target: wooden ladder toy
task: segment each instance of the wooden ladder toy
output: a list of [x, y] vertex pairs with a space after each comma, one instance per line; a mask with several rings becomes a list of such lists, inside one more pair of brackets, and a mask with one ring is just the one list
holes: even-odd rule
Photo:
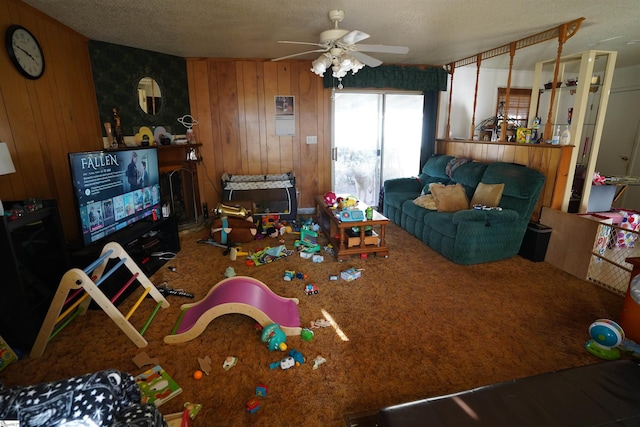
[[[143, 335], [160, 308], [167, 308], [170, 304], [118, 243], [110, 242], [105, 245], [99, 258], [83, 270], [76, 268], [68, 270], [62, 278], [29, 356], [34, 357], [41, 357], [47, 344], [51, 340], [77, 316], [85, 313], [92, 299], [97, 303], [100, 307], [133, 342], [139, 348], [147, 347], [148, 343]], [[110, 300], [99, 288], [100, 284], [124, 264], [133, 275]], [[144, 291], [126, 315], [116, 308], [115, 302], [129, 287], [136, 279], [144, 287]], [[140, 331], [139, 331], [128, 321], [148, 294], [157, 302], [155, 308]], [[120, 258], [118, 262], [110, 269], [106, 270], [108, 259]]]

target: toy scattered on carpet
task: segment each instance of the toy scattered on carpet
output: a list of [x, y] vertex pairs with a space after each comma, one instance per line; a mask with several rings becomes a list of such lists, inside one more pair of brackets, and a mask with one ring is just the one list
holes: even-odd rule
[[321, 248], [317, 241], [319, 232], [312, 230], [313, 225], [302, 225], [300, 233], [300, 239], [294, 242], [294, 246], [298, 251], [303, 252], [312, 253], [319, 252]]
[[236, 244], [249, 242], [255, 239], [257, 233], [257, 229], [254, 223], [252, 217], [242, 218], [223, 216], [218, 218], [214, 219], [210, 231], [210, 236], [214, 241], [224, 245], [232, 242]]
[[252, 397], [246, 404], [246, 411], [250, 413], [254, 413], [258, 411], [260, 408], [260, 403], [256, 397]]
[[349, 282], [353, 281], [361, 277], [361, 275], [362, 269], [350, 268], [346, 270], [341, 272], [341, 278], [346, 281]]
[[280, 325], [274, 323], [265, 327], [264, 328], [261, 334], [261, 341], [267, 344], [267, 348], [271, 351], [279, 350], [282, 351], [286, 351], [287, 347], [286, 342], [286, 336], [280, 327]]
[[185, 408], [183, 412], [176, 413], [164, 415], [165, 420], [167, 423], [168, 427], [190, 427], [191, 423], [190, 421], [194, 419], [201, 409], [202, 405], [198, 403], [185, 402], [183, 406]]
[[223, 364], [223, 369], [228, 370], [236, 365], [238, 361], [238, 358], [233, 356], [227, 356], [224, 361]]
[[285, 258], [292, 255], [295, 251], [287, 249], [285, 245], [281, 245], [276, 247], [266, 247], [263, 249], [250, 255], [247, 260], [251, 262], [251, 265], [257, 266], [267, 264], [277, 260]]
[[198, 358], [200, 369], [202, 371], [208, 376], [211, 370], [211, 365], [212, 361], [210, 357], [208, 356], [203, 357], [205, 358]]
[[284, 358], [277, 362], [274, 362], [269, 365], [270, 369], [276, 369], [279, 367], [283, 370], [289, 369], [295, 366], [299, 366], [305, 362], [305, 358], [303, 356], [299, 351], [293, 349], [289, 351], [288, 356]]
[[231, 313], [244, 314], [254, 319], [261, 325], [265, 326], [277, 323], [286, 335], [299, 335], [301, 331], [298, 309], [299, 300], [295, 298], [287, 298], [277, 295], [264, 283], [254, 278], [246, 276], [238, 276], [222, 280], [212, 288], [201, 301], [181, 305], [182, 312], [170, 335], [164, 336], [164, 342], [170, 344], [186, 342], [198, 337], [215, 318]]
[[235, 217], [239, 218], [244, 219], [251, 217], [251, 212], [244, 207], [240, 206], [232, 206], [221, 203], [218, 203], [216, 207], [213, 211], [214, 215], [221, 217], [225, 216], [228, 217]]
[[622, 328], [614, 321], [607, 319], [598, 319], [590, 325], [589, 332], [591, 339], [585, 344], [585, 348], [592, 354], [600, 358], [607, 360], [616, 360], [620, 358], [620, 350], [617, 348], [625, 337]]
[[309, 277], [306, 273], [298, 272], [297, 272], [293, 270], [285, 270], [284, 277], [283, 275], [283, 280], [287, 281], [291, 281], [295, 278], [301, 280], [305, 280], [309, 278]]
[[132, 360], [136, 365], [139, 368], [141, 368], [148, 365], [158, 365], [159, 363], [159, 359], [157, 358], [152, 358], [144, 351], [135, 356]]
[[246, 408], [247, 412], [251, 413], [255, 413], [260, 407], [260, 402], [257, 397], [266, 398], [268, 391], [268, 387], [263, 384], [257, 384], [255, 391], [255, 397], [252, 397], [246, 404]]
[[236, 275], [235, 271], [233, 267], [230, 266], [226, 268], [224, 273], [224, 277], [227, 278], [235, 277]]
[[331, 326], [330, 322], [325, 319], [321, 318], [310, 322], [310, 328], [325, 328]]
[[624, 353], [633, 358], [640, 359], [640, 344], [637, 343], [629, 339], [623, 339], [620, 344], [619, 347]]
[[268, 389], [269, 388], [265, 385], [263, 384], [259, 384], [256, 386], [255, 393], [257, 397], [267, 397]]
[[194, 294], [192, 293], [186, 292], [182, 289], [175, 289], [168, 286], [167, 282], [163, 282], [160, 286], [157, 287], [158, 291], [165, 297], [170, 295], [173, 296], [179, 296], [189, 298], [194, 298]]
[[314, 295], [319, 293], [319, 290], [316, 284], [314, 283], [310, 283], [305, 286], [304, 293], [308, 296]]
[[314, 337], [315, 334], [314, 333], [311, 329], [307, 328], [303, 328], [301, 332], [301, 338], [305, 341], [311, 341]]
[[239, 257], [245, 257], [249, 256], [249, 252], [248, 251], [244, 251], [240, 248], [232, 247], [229, 251], [229, 256], [230, 260], [234, 261]]
[[327, 360], [323, 357], [320, 355], [319, 355], [314, 358], [314, 363], [312, 369], [315, 370], [321, 365], [325, 363], [326, 363]]
[[183, 390], [169, 374], [159, 365], [155, 366], [134, 377], [135, 380], [140, 390], [142, 403], [150, 403], [159, 406], [181, 393]]

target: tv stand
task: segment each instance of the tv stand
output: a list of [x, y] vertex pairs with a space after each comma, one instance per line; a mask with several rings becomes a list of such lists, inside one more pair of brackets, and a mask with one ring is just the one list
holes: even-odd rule
[[[86, 247], [72, 252], [72, 260], [75, 267], [84, 268], [99, 257], [105, 243], [112, 241], [119, 243], [148, 278], [150, 277], [171, 259], [171, 255], [161, 256], [153, 256], [155, 252], [162, 253], [177, 254], [180, 250], [180, 244], [177, 221], [174, 215], [166, 218], [161, 218], [155, 221], [150, 218], [137, 222]], [[117, 292], [124, 280], [119, 276], [120, 271], [116, 271], [113, 275], [100, 286], [104, 294], [110, 298]], [[120, 302], [128, 296], [130, 292], [122, 295], [117, 302]], [[130, 289], [136, 289], [132, 285]], [[109, 261], [115, 263], [114, 259]]]

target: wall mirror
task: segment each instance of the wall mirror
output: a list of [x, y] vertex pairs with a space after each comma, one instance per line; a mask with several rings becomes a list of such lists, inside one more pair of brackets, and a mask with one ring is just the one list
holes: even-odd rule
[[137, 86], [138, 104], [142, 111], [153, 116], [159, 114], [162, 106], [162, 96], [161, 89], [158, 83], [154, 78], [147, 76], [140, 78]]

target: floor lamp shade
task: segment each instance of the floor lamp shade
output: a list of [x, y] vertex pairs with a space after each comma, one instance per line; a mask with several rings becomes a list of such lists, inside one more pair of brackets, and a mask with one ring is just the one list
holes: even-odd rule
[[[3, 142], [0, 142], [0, 175], [10, 174], [16, 172], [11, 156], [9, 152], [7, 144]], [[0, 199], [0, 215], [4, 215], [4, 210], [3, 205]]]
[[0, 142], [0, 175], [10, 174], [16, 172], [11, 156], [9, 152], [7, 144], [3, 142]]

